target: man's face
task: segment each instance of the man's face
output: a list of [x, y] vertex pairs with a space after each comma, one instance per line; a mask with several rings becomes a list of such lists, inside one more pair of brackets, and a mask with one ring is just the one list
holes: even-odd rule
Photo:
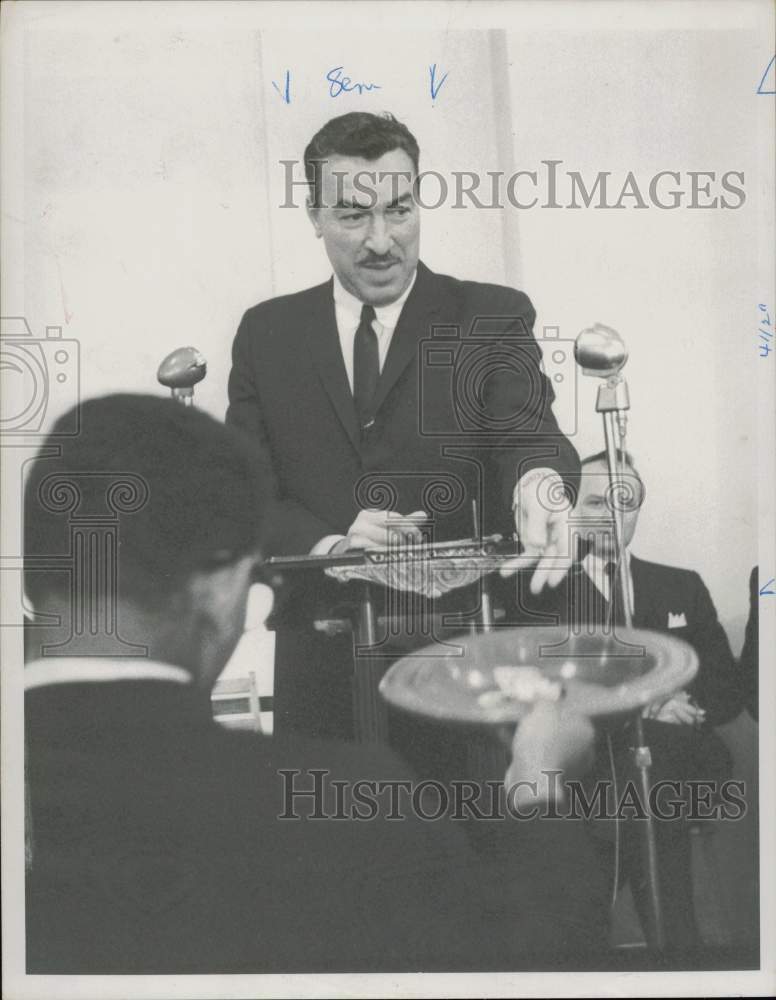
[[418, 262], [420, 224], [418, 207], [412, 193], [415, 170], [411, 159], [404, 150], [395, 149], [372, 161], [357, 157], [333, 156], [320, 166], [322, 208], [307, 207], [317, 236], [322, 238], [331, 264], [342, 285], [362, 302], [376, 306], [387, 305], [397, 300], [407, 288]]
[[610, 494], [607, 463], [600, 461], [587, 464], [583, 467], [578, 497], [573, 514], [575, 529], [581, 537], [582, 541], [591, 540], [591, 552], [605, 560], [613, 560], [615, 555], [614, 540], [614, 509], [624, 508], [623, 526], [625, 547], [630, 543], [635, 533], [641, 503], [643, 499], [643, 488], [641, 482], [632, 470], [626, 466], [624, 473], [625, 484], [622, 494]]

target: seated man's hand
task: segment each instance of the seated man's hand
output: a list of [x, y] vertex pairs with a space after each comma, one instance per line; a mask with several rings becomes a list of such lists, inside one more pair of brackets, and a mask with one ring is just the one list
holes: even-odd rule
[[641, 715], [645, 718], [667, 723], [682, 725], [701, 725], [705, 719], [706, 712], [692, 701], [687, 691], [679, 691], [667, 699], [654, 702], [644, 708]]
[[568, 524], [570, 506], [560, 475], [551, 468], [531, 469], [522, 476], [514, 492], [515, 530], [524, 550], [522, 554], [501, 567], [503, 577], [527, 566], [537, 564], [530, 583], [531, 593], [538, 594], [546, 584], [555, 588], [565, 576], [572, 563]]
[[424, 539], [420, 527], [428, 521], [428, 515], [422, 511], [417, 511], [405, 516], [391, 511], [375, 509], [365, 509], [360, 512], [350, 527], [346, 536], [335, 544], [329, 554], [338, 554], [354, 549], [383, 548], [403, 542], [420, 543]]
[[[581, 775], [592, 766], [594, 729], [589, 718], [567, 708], [562, 701], [538, 699], [528, 714], [519, 722], [512, 743], [512, 759], [504, 780], [507, 792], [515, 796], [518, 803], [535, 803], [553, 796], [553, 786], [545, 772], [562, 771], [566, 777]], [[535, 791], [529, 785], [535, 785]]]

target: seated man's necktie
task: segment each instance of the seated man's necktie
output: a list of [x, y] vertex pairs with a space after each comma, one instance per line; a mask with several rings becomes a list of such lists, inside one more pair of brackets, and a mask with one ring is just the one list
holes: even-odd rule
[[375, 318], [375, 311], [373, 307], [365, 304], [362, 308], [360, 322], [355, 334], [353, 354], [353, 395], [360, 426], [362, 430], [368, 427], [374, 420], [373, 404], [380, 372], [379, 363], [379, 355], [377, 335], [372, 325]]

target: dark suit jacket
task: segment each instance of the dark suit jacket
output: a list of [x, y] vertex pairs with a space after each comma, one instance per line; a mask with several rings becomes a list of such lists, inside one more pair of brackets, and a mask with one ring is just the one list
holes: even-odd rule
[[[208, 703], [187, 687], [163, 681], [55, 684], [27, 691], [25, 705], [32, 826], [32, 867], [27, 879], [27, 960], [29, 973], [96, 974], [391, 971], [507, 968], [535, 962], [544, 968], [561, 954], [582, 961], [604, 943], [606, 909], [605, 886], [581, 877], [590, 848], [575, 823], [536, 824], [505, 821], [494, 824], [495, 847], [488, 857], [474, 857], [458, 822], [419, 822], [402, 803], [405, 820], [387, 820], [389, 798], [373, 819], [279, 819], [287, 809], [286, 782], [278, 770], [298, 771], [293, 788], [312, 788], [311, 768], [325, 771], [322, 813], [348, 812], [354, 780], [409, 780], [406, 767], [388, 751], [296, 739], [294, 746], [221, 729], [211, 721]], [[308, 818], [313, 811], [312, 799], [296, 797], [291, 810]], [[339, 806], [329, 781], [345, 781], [349, 790]]]
[[[535, 313], [527, 296], [513, 289], [434, 274], [421, 263], [394, 333], [378, 385], [375, 421], [365, 434], [360, 432], [337, 333], [332, 282], [259, 304], [245, 313], [234, 342], [227, 420], [249, 433], [264, 458], [277, 503], [267, 529], [268, 554], [306, 553], [326, 534], [345, 534], [361, 508], [389, 508], [405, 514], [422, 508], [431, 514], [435, 541], [472, 536], [472, 500], [477, 499], [484, 531], [512, 535], [511, 494], [518, 476], [531, 467], [550, 466], [569, 476], [579, 471], [576, 452], [560, 431], [551, 409], [553, 389], [539, 368], [541, 352], [531, 333]], [[349, 736], [352, 725], [350, 678], [352, 660], [347, 640], [323, 640], [310, 626], [347, 595], [342, 586], [313, 573], [309, 579], [294, 579], [292, 591], [277, 612], [275, 711], [277, 731], [295, 728], [321, 735]], [[458, 594], [459, 608], [477, 607], [472, 598]]]
[[227, 421], [248, 431], [267, 457], [279, 502], [268, 540], [270, 553], [305, 553], [326, 534], [345, 534], [361, 507], [388, 507], [404, 513], [423, 508], [433, 514], [437, 541], [471, 535], [471, 499], [479, 499], [486, 530], [512, 530], [510, 497], [519, 472], [545, 464], [570, 475], [578, 470], [577, 453], [561, 433], [551, 410], [553, 388], [539, 370], [540, 350], [531, 332], [535, 314], [528, 297], [513, 289], [434, 274], [420, 262], [415, 284], [400, 315], [378, 385], [375, 422], [364, 435], [360, 433], [339, 343], [331, 281], [308, 290], [266, 301], [246, 311], [234, 342]]
[[[699, 671], [689, 687], [689, 692], [707, 713], [706, 721], [715, 726], [734, 719], [743, 706], [735, 669], [735, 663], [727, 636], [719, 620], [709, 592], [697, 572], [647, 561], [631, 556], [630, 563], [633, 580], [634, 602], [633, 624], [635, 628], [651, 629], [687, 641], [699, 656]], [[555, 590], [547, 588], [537, 597], [529, 592], [530, 574], [521, 574], [518, 586], [518, 602], [523, 608], [516, 613], [522, 622], [540, 624], [566, 623], [571, 613], [579, 616], [581, 607], [590, 607], [583, 603], [583, 592], [594, 586], [578, 564]], [[669, 616], [684, 616], [685, 624], [675, 628], [669, 625]], [[608, 606], [596, 592], [597, 602], [604, 614], [608, 614]]]

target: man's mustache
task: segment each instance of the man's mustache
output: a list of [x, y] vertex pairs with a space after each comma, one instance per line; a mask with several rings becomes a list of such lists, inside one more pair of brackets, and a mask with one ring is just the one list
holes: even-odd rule
[[384, 264], [396, 262], [396, 263], [400, 262], [400, 258], [393, 255], [387, 255], [382, 257], [372, 256], [360, 260], [359, 263], [363, 265], [380, 264]]

